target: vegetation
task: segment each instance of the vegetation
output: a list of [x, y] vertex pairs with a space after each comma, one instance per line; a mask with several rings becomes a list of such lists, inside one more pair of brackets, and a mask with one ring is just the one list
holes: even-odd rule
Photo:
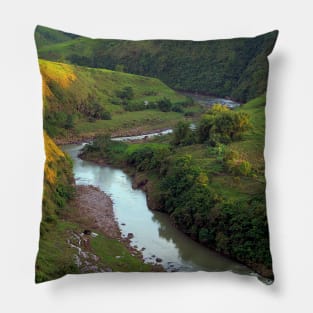
[[[272, 271], [265, 203], [264, 161], [263, 157], [265, 120], [264, 111], [268, 64], [267, 55], [271, 52], [277, 36], [276, 31], [251, 39], [226, 40], [203, 42], [160, 40], [152, 41], [94, 40], [38, 26], [35, 35], [38, 50], [43, 89], [46, 162], [45, 168], [40, 247], [36, 263], [36, 281], [40, 282], [80, 271], [73, 258], [75, 251], [68, 246], [67, 240], [70, 232], [78, 232], [83, 225], [72, 217], [74, 210], [71, 200], [75, 195], [71, 160], [54, 143], [51, 138], [58, 139], [93, 137], [93, 142], [84, 146], [81, 157], [96, 161], [105, 161], [128, 169], [134, 176], [134, 186], [146, 188], [149, 205], [169, 214], [174, 224], [186, 234], [205, 245], [248, 265], [266, 277], [272, 277]], [[149, 271], [151, 267], [129, 253], [123, 244], [101, 234], [90, 241], [90, 249], [98, 255], [102, 265], [118, 271]], [[250, 101], [233, 110], [217, 104], [210, 108], [201, 107], [172, 89], [213, 94], [222, 97], [230, 97], [243, 102]], [[135, 133], [173, 126], [173, 134], [135, 143], [125, 143], [110, 140], [112, 136], [127, 132]], [[115, 258], [118, 254], [123, 260]]]
[[212, 107], [212, 109], [208, 110], [207, 114], [204, 114], [201, 119], [198, 128], [198, 141], [202, 143], [206, 142], [213, 146], [214, 146], [218, 143], [222, 143], [226, 144], [239, 138], [250, 127], [249, 116], [246, 112], [238, 111], [233, 111], [224, 106], [217, 104]]
[[266, 89], [268, 66], [267, 57], [271, 52], [279, 32], [275, 31], [253, 38], [242, 38], [229, 40], [201, 41], [146, 40], [142, 41], [113, 40], [109, 39], [98, 40], [82, 37], [69, 38], [59, 31], [39, 26], [36, 29], [36, 41], [39, 57], [49, 60], [62, 62], [97, 68], [115, 69], [130, 73], [158, 78], [172, 88], [179, 90], [212, 94], [222, 97], [228, 96], [239, 101], [245, 102], [263, 94]]
[[[155, 207], [168, 213], [178, 228], [199, 242], [236, 259], [250, 266], [265, 276], [272, 277], [271, 264], [271, 258], [269, 250], [268, 231], [264, 194], [264, 169], [262, 136], [253, 136], [264, 132], [264, 109], [265, 97], [260, 97], [233, 111], [217, 106], [205, 113], [198, 124], [210, 118], [211, 126], [208, 132], [198, 125], [195, 130], [191, 130], [188, 123], [178, 122], [173, 134], [144, 143], [130, 143], [114, 142], [108, 137], [98, 137], [93, 144], [86, 145], [83, 153], [83, 158], [92, 159], [105, 159], [116, 165], [134, 169], [134, 173], [140, 173], [141, 181], [152, 180], [153, 190], [149, 190], [149, 201], [157, 201]], [[220, 139], [212, 145], [209, 139], [213, 135], [228, 139], [226, 144]], [[228, 127], [219, 127], [222, 120]], [[207, 136], [201, 137], [201, 133]]]
[[[75, 213], [75, 209], [71, 200], [74, 196], [74, 182], [72, 174], [72, 163], [68, 156], [61, 151], [46, 133], [44, 134], [45, 144], [46, 160], [44, 174], [44, 188], [42, 206], [42, 220], [40, 230], [40, 235], [39, 250], [36, 261], [36, 275], [35, 279], [37, 283], [58, 278], [68, 274], [81, 272], [75, 261], [75, 254], [77, 251], [69, 246], [68, 241], [73, 233], [81, 233], [85, 226], [72, 217]], [[116, 239], [112, 239], [100, 233], [96, 238], [90, 238], [90, 248], [92, 252], [100, 258], [100, 263], [103, 268], [109, 268], [113, 271], [153, 271], [152, 264], [146, 264], [136, 256], [133, 256], [123, 244]], [[117, 254], [121, 259], [116, 258]]]
[[[183, 109], [180, 110], [180, 114], [166, 114], [159, 111], [159, 104], [166, 99], [172, 105], [185, 107], [191, 102], [188, 98], [178, 94], [156, 79], [119, 72], [114, 72], [109, 70], [85, 68], [66, 64], [39, 60], [40, 68], [43, 79], [44, 111], [44, 128], [51, 137], [61, 137], [71, 133], [78, 135], [87, 133], [110, 132], [131, 126], [135, 127], [143, 125], [153, 127], [158, 123], [168, 126], [173, 122], [183, 118]], [[128, 114], [128, 111], [138, 111], [145, 111], [135, 115]], [[122, 125], [128, 120], [131, 125]]]
[[42, 207], [42, 219], [40, 229], [40, 236], [39, 251], [36, 262], [36, 281], [39, 282], [63, 276], [66, 273], [70, 273], [78, 271], [73, 262], [73, 252], [68, 250], [66, 245], [64, 228], [65, 224], [60, 222], [60, 215], [67, 203], [73, 196], [73, 186], [72, 165], [71, 161], [54, 143], [45, 133], [44, 136], [46, 159], [44, 173], [44, 183]]

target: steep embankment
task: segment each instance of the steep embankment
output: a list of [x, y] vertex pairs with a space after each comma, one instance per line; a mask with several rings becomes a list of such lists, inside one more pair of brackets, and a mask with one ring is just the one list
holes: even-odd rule
[[228, 96], [243, 102], [254, 98], [263, 94], [266, 90], [268, 64], [266, 57], [272, 50], [278, 34], [277, 30], [254, 38], [243, 38], [228, 40], [196, 41], [151, 40], [137, 41], [92, 39], [84, 37], [77, 37], [65, 40], [63, 32], [44, 27], [38, 26], [35, 33], [39, 57], [50, 60], [99, 68], [122, 69], [126, 72], [148, 76], [157, 77], [174, 89], [196, 92], [213, 94], [222, 97]]
[[[110, 271], [161, 271], [159, 267], [143, 263], [140, 253], [131, 248], [127, 239], [121, 237], [118, 225], [114, 217], [111, 199], [100, 190], [91, 186], [80, 186], [75, 189], [71, 161], [67, 155], [60, 150], [46, 133], [44, 135], [46, 159], [44, 171], [44, 183], [42, 207], [42, 220], [40, 228], [40, 236], [39, 249], [36, 261], [36, 275], [35, 279], [37, 283], [58, 278], [71, 273], [101, 272]], [[106, 217], [104, 221], [103, 217], [104, 213]]]
[[138, 127], [140, 131], [171, 126], [175, 122], [184, 116], [179, 108], [176, 113], [171, 108], [166, 112], [161, 112], [157, 104], [165, 98], [169, 100], [174, 109], [188, 103], [188, 99], [184, 96], [178, 94], [157, 79], [102, 69], [95, 69], [43, 60], [39, 60], [40, 69], [43, 80], [44, 127], [51, 137], [64, 138], [69, 140], [82, 137], [91, 137], [100, 132], [111, 132]]
[[74, 226], [60, 221], [60, 214], [68, 202], [73, 196], [73, 185], [74, 181], [72, 171], [72, 167], [70, 159], [57, 147], [47, 134], [44, 135], [46, 159], [44, 171], [44, 182], [42, 208], [42, 220], [40, 228], [40, 235], [39, 250], [36, 262], [36, 282], [40, 282], [60, 277], [69, 272], [75, 272], [76, 268], [73, 259], [73, 251], [68, 248], [66, 241], [67, 236], [64, 228], [71, 228]]

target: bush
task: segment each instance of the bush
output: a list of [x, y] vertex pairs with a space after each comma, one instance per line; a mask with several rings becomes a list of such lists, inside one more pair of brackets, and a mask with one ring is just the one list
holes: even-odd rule
[[123, 89], [116, 92], [117, 97], [121, 98], [122, 99], [126, 99], [130, 100], [134, 98], [134, 92], [132, 87], [128, 86], [124, 87]]
[[103, 120], [110, 120], [112, 119], [111, 114], [109, 111], [105, 111], [101, 112], [100, 118]]
[[162, 99], [158, 101], [157, 100], [157, 105], [159, 109], [160, 110], [164, 112], [168, 112], [171, 111], [172, 107], [172, 105], [171, 101], [167, 98], [164, 98]]
[[175, 145], [189, 145], [195, 142], [194, 137], [193, 131], [190, 128], [190, 124], [187, 122], [181, 121], [177, 123], [178, 124], [174, 127], [173, 134], [173, 138], [172, 143]]
[[173, 105], [171, 109], [173, 112], [183, 113], [183, 109], [182, 109], [181, 105], [176, 103], [176, 104]]
[[226, 168], [231, 174], [241, 176], [250, 176], [252, 173], [252, 166], [250, 162], [246, 160], [240, 155], [238, 151], [229, 148], [224, 150], [224, 164]]
[[156, 144], [138, 145], [131, 145], [126, 152], [126, 163], [137, 168], [138, 171], [151, 170], [157, 169], [160, 171], [163, 163], [165, 162], [166, 158], [170, 155], [170, 151], [168, 145]]
[[220, 105], [214, 105], [207, 113], [203, 115], [200, 121], [198, 129], [198, 139], [200, 143], [208, 142], [212, 147], [220, 143], [226, 144], [239, 138], [241, 134], [250, 128], [250, 123], [248, 114], [244, 112], [236, 112], [230, 110], [224, 106]]
[[196, 113], [192, 111], [188, 111], [184, 113], [184, 116], [187, 117], [193, 117], [197, 114]]

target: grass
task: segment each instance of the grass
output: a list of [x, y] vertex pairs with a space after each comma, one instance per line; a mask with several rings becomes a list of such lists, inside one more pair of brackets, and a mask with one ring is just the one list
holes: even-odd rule
[[252, 165], [259, 170], [264, 171], [264, 161], [263, 152], [264, 148], [265, 132], [265, 96], [261, 96], [248, 102], [236, 110], [241, 111], [247, 112], [250, 116], [252, 128], [248, 131], [242, 136], [242, 140], [231, 143], [229, 147], [233, 148], [243, 154]]
[[115, 239], [110, 239], [101, 234], [91, 240], [91, 246], [95, 254], [100, 257], [101, 261], [103, 265], [112, 269], [112, 271], [125, 272], [152, 272], [152, 265], [146, 264], [137, 257], [131, 255], [131, 253], [127, 250], [123, 244]]
[[[91, 134], [116, 131], [122, 129], [138, 127], [143, 131], [158, 128], [164, 128], [173, 126], [179, 120], [184, 118], [183, 113], [169, 112], [162, 112], [155, 109], [145, 110], [133, 112], [126, 111], [122, 105], [116, 103], [117, 97], [117, 93], [125, 87], [131, 87], [135, 96], [128, 102], [131, 104], [142, 104], [148, 100], [148, 106], [166, 97], [175, 105], [187, 101], [186, 97], [176, 92], [167, 86], [158, 79], [104, 69], [84, 67], [48, 61], [40, 59], [39, 62], [41, 72], [43, 79], [43, 90], [45, 115], [57, 112], [64, 114], [75, 116], [74, 128], [68, 132], [75, 134]], [[79, 113], [78, 107], [84, 107], [94, 102], [96, 102], [107, 111], [111, 112], [112, 120], [103, 120], [91, 121], [85, 116]], [[196, 104], [187, 108], [189, 112], [199, 113], [200, 108]], [[60, 136], [67, 134], [64, 130], [59, 132]]]
[[[179, 94], [164, 84], [159, 79], [126, 73], [113, 71], [105, 69], [83, 67], [44, 60], [40, 58], [39, 63], [43, 79], [47, 82], [53, 80], [63, 88], [66, 87], [71, 87], [67, 91], [69, 95], [74, 96], [74, 92], [79, 93], [81, 100], [88, 96], [89, 94], [93, 94], [102, 105], [112, 104], [112, 98], [116, 96], [116, 92], [126, 87], [132, 87], [134, 93], [134, 97], [133, 101], [143, 102], [145, 100], [152, 102], [154, 102], [164, 97], [168, 98], [174, 103], [186, 100], [185, 96]], [[73, 83], [69, 86], [68, 80], [69, 80]]]
[[[263, 193], [265, 185], [264, 174], [264, 161], [263, 157], [265, 117], [264, 111], [265, 97], [263, 96], [246, 103], [236, 110], [246, 112], [250, 115], [251, 124], [252, 128], [244, 134], [240, 140], [230, 143], [229, 146], [238, 151], [251, 163], [254, 169], [259, 174], [256, 176], [243, 177], [243, 176], [238, 177], [227, 172], [223, 167], [221, 163], [217, 161], [215, 155], [211, 153], [212, 149], [202, 144], [195, 144], [176, 148], [171, 156], [174, 160], [177, 156], [182, 156], [187, 154], [192, 156], [193, 164], [199, 166], [202, 170], [206, 172], [210, 180], [210, 184], [219, 194], [228, 199], [236, 199], [247, 200], [254, 195]], [[171, 139], [171, 135], [153, 139], [153, 142], [162, 143], [168, 143]]]
[[59, 278], [67, 274], [78, 273], [78, 269], [74, 262], [74, 255], [76, 251], [69, 247], [66, 241], [69, 237], [68, 230], [75, 230], [79, 227], [73, 223], [57, 220], [55, 223], [53, 228], [43, 236], [41, 235], [36, 263], [36, 282], [43, 282], [45, 281]]
[[129, 112], [124, 112], [121, 114], [113, 114], [111, 120], [98, 120], [92, 123], [85, 121], [81, 121], [75, 125], [75, 130], [80, 134], [94, 134], [104, 132], [109, 132], [109, 133], [123, 129], [124, 130], [132, 130], [137, 127], [140, 128], [140, 131], [146, 131], [155, 129], [160, 128], [165, 128], [173, 126], [177, 123], [177, 121], [183, 118], [182, 114], [174, 112], [162, 112], [154, 110], [143, 110], [145, 111]]

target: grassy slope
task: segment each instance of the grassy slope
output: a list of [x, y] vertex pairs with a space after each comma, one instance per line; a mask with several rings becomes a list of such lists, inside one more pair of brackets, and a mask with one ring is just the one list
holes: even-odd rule
[[203, 145], [198, 144], [179, 148], [177, 148], [173, 156], [189, 154], [192, 155], [193, 162], [206, 171], [211, 180], [210, 184], [222, 195], [230, 199], [248, 199], [253, 195], [262, 193], [264, 190], [264, 181], [263, 177], [264, 171], [264, 160], [263, 156], [264, 142], [264, 134], [265, 118], [264, 111], [265, 97], [259, 97], [241, 106], [238, 110], [249, 113], [251, 119], [252, 129], [248, 131], [243, 135], [242, 140], [232, 142], [229, 146], [240, 152], [252, 165], [255, 170], [260, 174], [255, 177], [236, 177], [225, 171], [219, 162], [216, 161], [216, 157], [210, 153], [210, 149]]
[[67, 42], [75, 38], [80, 37], [78, 36], [60, 31], [56, 31], [47, 27], [41, 26], [37, 26], [36, 29], [35, 34], [35, 38], [36, 42], [40, 42], [42, 45], [46, 45], [55, 44], [63, 42]]
[[39, 251], [37, 256], [36, 265], [36, 282], [40, 282], [56, 278], [63, 276], [67, 272], [75, 272], [76, 269], [73, 263], [73, 252], [68, 247], [66, 243], [66, 234], [64, 229], [74, 225], [67, 225], [59, 220], [58, 214], [65, 205], [68, 200], [69, 196], [64, 196], [58, 191], [62, 187], [71, 186], [73, 179], [71, 168], [71, 162], [67, 157], [54, 143], [45, 133], [44, 135], [46, 158], [44, 173], [44, 186], [42, 206], [42, 219], [40, 233]]
[[[133, 87], [134, 97], [130, 102], [138, 103], [142, 103], [146, 100], [153, 103], [165, 97], [169, 98], [174, 104], [186, 100], [184, 96], [178, 94], [163, 83], [158, 79], [102, 69], [95, 69], [41, 60], [39, 60], [40, 68], [43, 79], [43, 84], [44, 106], [46, 112], [63, 112], [71, 115], [76, 114], [77, 118], [72, 133], [88, 135], [93, 135], [98, 132], [106, 131], [110, 132], [128, 128], [142, 127], [144, 125], [147, 130], [160, 127], [167, 127], [172, 125], [174, 121], [182, 118], [182, 114], [173, 112], [163, 112], [155, 110], [146, 110], [135, 112], [126, 112], [121, 105], [113, 104], [116, 92], [127, 86]], [[90, 96], [94, 97], [99, 104], [106, 110], [111, 112], [112, 120], [99, 120], [95, 122], [89, 122], [86, 117], [77, 114], [77, 105], [83, 102], [88, 103]], [[67, 132], [63, 130], [63, 136]]]
[[[153, 40], [136, 41], [104, 39], [92, 39], [84, 37], [76, 37], [64, 42], [59, 42], [36, 39], [39, 57], [50, 60], [87, 66], [114, 69], [117, 65], [122, 64], [127, 72], [159, 78], [174, 89], [207, 93], [223, 97], [230, 96], [242, 102], [252, 99], [264, 93], [266, 89], [267, 75], [267, 63], [266, 56], [272, 51], [277, 35], [277, 31], [253, 38], [238, 38], [234, 40], [218, 40], [203, 42], [161, 40], [151, 41]], [[43, 32], [38, 27], [35, 34]], [[50, 29], [51, 32], [59, 33], [59, 31]]]
[[[80, 273], [74, 262], [74, 255], [77, 251], [68, 247], [67, 240], [72, 232], [81, 233], [83, 226], [66, 217], [70, 216], [69, 212], [75, 211], [75, 208], [71, 206], [70, 198], [73, 196], [71, 188], [73, 183], [72, 168], [70, 159], [59, 149], [48, 135], [44, 134], [46, 159], [44, 174], [44, 188], [42, 206], [42, 219], [40, 231], [40, 236], [39, 249], [36, 261], [36, 282], [43, 282], [49, 280], [58, 278], [71, 273]], [[102, 234], [96, 237], [91, 239], [91, 246], [92, 252], [100, 257], [103, 267], [108, 267], [115, 271], [151, 271], [152, 267], [144, 263], [136, 257], [132, 256], [125, 246], [117, 240], [108, 238]], [[116, 255], [122, 256], [122, 259], [115, 259]]]

